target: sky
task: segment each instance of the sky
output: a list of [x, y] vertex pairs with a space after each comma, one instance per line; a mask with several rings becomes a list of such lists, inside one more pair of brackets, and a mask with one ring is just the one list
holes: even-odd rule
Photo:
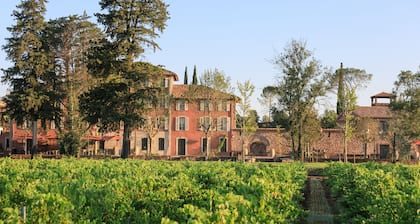
[[[314, 56], [324, 66], [335, 70], [343, 63], [345, 67], [364, 69], [374, 76], [367, 87], [358, 92], [358, 105], [370, 105], [370, 97], [382, 91], [391, 92], [398, 75], [403, 70], [419, 71], [420, 62], [420, 1], [362, 0], [343, 1], [331, 0], [263, 0], [259, 1], [243, 0], [165, 0], [169, 5], [170, 18], [167, 23], [167, 27], [157, 40], [161, 50], [147, 50], [140, 60], [163, 66], [167, 69], [177, 73], [180, 79], [179, 84], [183, 83], [185, 66], [188, 70], [189, 80], [192, 80], [193, 66], [197, 65], [197, 72], [200, 76], [205, 70], [218, 68], [231, 78], [232, 85], [236, 87], [238, 82], [251, 81], [256, 88], [253, 96], [252, 107], [258, 111], [260, 116], [266, 114], [266, 105], [260, 105], [257, 99], [265, 86], [276, 84], [281, 73], [271, 62], [275, 56], [280, 54], [292, 39], [306, 42], [307, 49], [311, 50]], [[85, 11], [90, 15], [100, 11], [98, 0], [48, 0], [46, 19], [56, 18], [73, 14], [81, 14]], [[0, 45], [5, 45], [5, 38], [11, 36], [6, 28], [16, 24], [11, 14], [20, 0], [0, 0]], [[328, 100], [321, 102], [320, 108], [335, 110], [335, 96], [330, 96]], [[0, 68], [6, 68], [10, 66], [4, 51], [0, 51]], [[3, 84], [0, 88], [0, 95], [4, 95], [9, 88]], [[92, 21], [97, 22], [93, 16]]]

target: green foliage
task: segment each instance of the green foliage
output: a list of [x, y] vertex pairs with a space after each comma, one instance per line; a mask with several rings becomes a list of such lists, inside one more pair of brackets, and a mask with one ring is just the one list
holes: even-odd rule
[[184, 78], [184, 84], [187, 85], [188, 84], [188, 80], [187, 67], [185, 67]]
[[11, 85], [12, 90], [5, 100], [8, 106], [7, 113], [21, 125], [25, 120], [34, 121], [39, 119], [46, 120], [52, 120], [56, 117], [60, 117], [61, 111], [59, 105], [62, 95], [61, 83], [58, 76], [54, 72], [54, 58], [43, 35], [45, 30], [46, 24], [43, 16], [46, 11], [45, 6], [46, 0], [26, 0], [21, 2], [13, 13], [16, 23], [13, 27], [7, 27], [12, 37], [6, 38], [6, 43], [3, 47], [7, 55], [7, 59], [11, 61], [12, 65], [9, 69], [1, 69], [5, 73], [2, 77], [2, 81]]
[[180, 162], [117, 160], [77, 160], [73, 159], [51, 160], [22, 160], [0, 159], [0, 219], [7, 223], [17, 223], [22, 220], [19, 216], [19, 209], [24, 206], [28, 209], [26, 223], [197, 223], [295, 223], [304, 213], [300, 207], [301, 193], [307, 173], [302, 164], [294, 163], [281, 165], [277, 164], [204, 162]]
[[198, 85], [198, 80], [197, 76], [196, 65], [194, 65], [193, 76], [192, 84], [194, 85]]
[[220, 91], [226, 93], [232, 94], [234, 90], [231, 84], [231, 78], [224, 73], [225, 72], [218, 70], [216, 67], [214, 70], [210, 69], [205, 70], [201, 77], [200, 78], [200, 84], [204, 86], [209, 87], [218, 91]]
[[[122, 121], [124, 125], [122, 151], [122, 158], [127, 158], [129, 153], [131, 129], [139, 126], [143, 122], [148, 104], [155, 100], [155, 92], [153, 88], [149, 88], [149, 83], [160, 82], [158, 72], [152, 72], [148, 63], [135, 62], [144, 51], [146, 47], [150, 47], [154, 50], [159, 48], [155, 40], [166, 27], [166, 22], [169, 17], [167, 9], [168, 5], [160, 0], [149, 1], [115, 0], [101, 0], [99, 4], [103, 13], [97, 13], [98, 22], [103, 25], [107, 38], [102, 39], [89, 55], [89, 69], [91, 73], [100, 77], [102, 82], [83, 96], [81, 110], [87, 111], [86, 120], [92, 125], [99, 124], [102, 129], [115, 129]], [[95, 111], [95, 107], [103, 107], [107, 104], [111, 104], [105, 108], [104, 113]], [[108, 102], [102, 94], [112, 97]], [[103, 103], [103, 105], [90, 105], [88, 104]]]
[[402, 71], [398, 76], [398, 80], [394, 83], [394, 87], [393, 92], [396, 98], [395, 100], [391, 102], [391, 108], [393, 112], [395, 118], [392, 124], [391, 123], [393, 130], [406, 140], [405, 141], [409, 142], [420, 139], [420, 122], [418, 122], [418, 117], [420, 117], [420, 72], [414, 73], [410, 71]]
[[65, 155], [76, 156], [80, 149], [82, 144], [81, 137], [77, 132], [73, 131], [69, 131], [62, 134], [59, 139], [58, 148], [60, 152], [61, 155]]
[[329, 178], [328, 182], [332, 189], [334, 194], [339, 198], [340, 206], [340, 222], [347, 223], [419, 223], [420, 219], [420, 166], [410, 166], [412, 167], [391, 164], [383, 165], [375, 163], [368, 163], [360, 165], [337, 163], [331, 163], [324, 171]]
[[321, 119], [321, 127], [324, 128], [336, 128], [337, 124], [336, 119], [337, 121], [337, 113], [333, 110], [325, 110], [323, 115]]
[[343, 111], [343, 106], [345, 99], [345, 93], [346, 89], [350, 88], [354, 89], [366, 87], [366, 86], [371, 79], [373, 74], [368, 74], [365, 70], [354, 68], [343, 68], [343, 63], [341, 63], [340, 68], [336, 70], [335, 74], [332, 78], [331, 85], [335, 87], [337, 86], [337, 114], [341, 114]]
[[274, 58], [273, 64], [279, 68], [281, 74], [277, 87], [278, 106], [277, 110], [286, 112], [288, 122], [287, 129], [290, 132], [292, 149], [295, 154], [301, 152], [304, 143], [302, 137], [306, 129], [304, 123], [307, 116], [313, 111], [315, 102], [320, 97], [325, 95], [330, 86], [328, 82], [331, 76], [322, 69], [320, 64], [313, 56], [312, 52], [306, 49], [306, 43], [294, 40], [285, 48], [283, 53]]

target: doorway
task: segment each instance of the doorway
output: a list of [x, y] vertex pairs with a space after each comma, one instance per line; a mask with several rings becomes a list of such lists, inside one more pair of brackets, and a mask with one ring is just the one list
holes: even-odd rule
[[182, 138], [178, 139], [177, 145], [178, 147], [178, 155], [186, 155], [186, 140], [187, 139]]

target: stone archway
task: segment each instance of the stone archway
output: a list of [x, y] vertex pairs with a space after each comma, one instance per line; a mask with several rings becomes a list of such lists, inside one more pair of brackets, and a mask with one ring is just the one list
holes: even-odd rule
[[250, 155], [255, 156], [267, 156], [267, 145], [262, 142], [252, 142], [250, 146]]

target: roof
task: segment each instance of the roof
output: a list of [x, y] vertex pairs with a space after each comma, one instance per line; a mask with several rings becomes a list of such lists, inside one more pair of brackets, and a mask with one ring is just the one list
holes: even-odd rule
[[382, 93], [379, 93], [373, 96], [370, 97], [372, 98], [392, 98], [394, 95], [390, 93], [384, 92], [380, 92]]
[[175, 81], [178, 81], [179, 79], [178, 75], [175, 73], [166, 69], [163, 69], [165, 73], [166, 76], [173, 76]]
[[372, 107], [368, 106], [358, 106], [354, 112], [355, 115], [359, 117], [366, 118], [388, 119], [392, 118], [391, 117], [391, 115], [389, 107], [383, 106], [376, 106]]
[[174, 98], [187, 98], [200, 99], [204, 99], [209, 98], [209, 93], [215, 94], [218, 98], [222, 99], [239, 101], [241, 99], [240, 98], [232, 94], [225, 93], [217, 90], [215, 90], [209, 87], [201, 85], [188, 85], [182, 84], [184, 85], [173, 85], [172, 94]]

